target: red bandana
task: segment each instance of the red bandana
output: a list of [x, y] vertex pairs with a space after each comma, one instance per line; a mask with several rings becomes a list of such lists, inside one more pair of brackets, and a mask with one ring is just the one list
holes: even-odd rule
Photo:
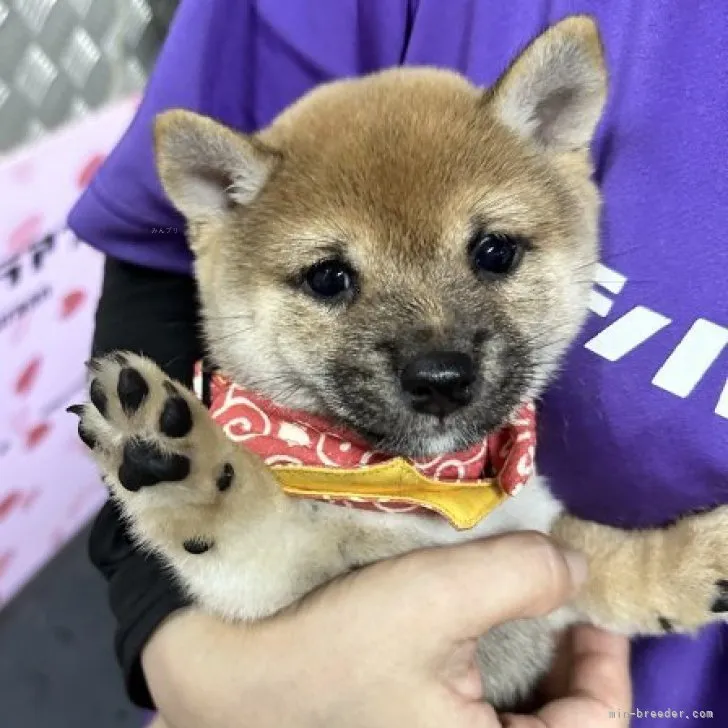
[[[524, 405], [507, 426], [470, 449], [428, 459], [408, 460], [374, 450], [355, 433], [346, 431], [321, 418], [304, 412], [282, 408], [216, 373], [211, 380], [211, 415], [232, 441], [241, 443], [258, 455], [275, 471], [285, 490], [296, 495], [311, 497], [349, 507], [361, 507], [389, 512], [436, 511], [447, 517], [458, 527], [470, 527], [477, 521], [473, 515], [458, 516], [441, 503], [443, 491], [471, 493], [474, 486], [488, 487], [492, 500], [494, 488], [499, 495], [487, 509], [487, 513], [506, 496], [512, 496], [525, 485], [534, 472], [535, 435], [535, 407], [531, 404]], [[400, 478], [399, 489], [387, 488], [386, 495], [370, 487], [373, 480]], [[315, 474], [318, 485], [304, 488], [300, 487], [301, 475]], [[430, 502], [430, 497], [421, 493], [439, 491], [439, 497]], [[352, 483], [357, 481], [369, 480], [363, 491]], [[344, 481], [346, 485], [347, 498], [341, 495]], [[396, 463], [400, 466], [395, 473], [389, 466]]]

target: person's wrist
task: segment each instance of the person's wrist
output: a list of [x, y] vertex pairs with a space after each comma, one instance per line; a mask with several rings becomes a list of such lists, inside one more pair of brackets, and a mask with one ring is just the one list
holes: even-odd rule
[[[287, 641], [288, 630], [282, 629], [279, 619], [252, 624], [226, 622], [195, 608], [187, 608], [171, 614], [150, 638], [142, 653], [142, 665], [151, 694], [160, 713], [176, 728], [185, 728], [202, 724], [212, 726], [228, 726], [255, 719], [256, 728], [277, 725], [277, 707], [282, 694], [291, 695], [296, 681], [294, 665], [294, 645]], [[266, 710], [257, 711], [262, 705]]]
[[184, 634], [190, 621], [194, 623], [198, 621], [201, 614], [199, 610], [191, 606], [186, 608], [182, 608], [170, 613], [158, 626], [156, 630], [151, 634], [141, 653], [141, 660], [145, 673], [157, 663], [165, 662], [177, 646], [179, 637]]
[[184, 727], [186, 718], [195, 719], [195, 714], [203, 715], [207, 710], [213, 710], [225, 696], [226, 680], [222, 680], [229, 665], [225, 657], [228, 649], [236, 650], [239, 637], [237, 628], [195, 608], [185, 608], [170, 614], [150, 637], [141, 654], [141, 662], [150, 692], [158, 709], [163, 715], [174, 714]]

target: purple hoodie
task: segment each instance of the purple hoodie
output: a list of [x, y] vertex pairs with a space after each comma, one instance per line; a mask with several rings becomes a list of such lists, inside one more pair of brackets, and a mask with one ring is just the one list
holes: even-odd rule
[[[728, 502], [728, 240], [728, 96], [728, 3], [721, 0], [610, 0], [418, 0], [185, 0], [181, 5], [136, 119], [71, 214], [70, 225], [81, 238], [105, 252], [133, 262], [178, 271], [189, 271], [191, 258], [182, 233], [183, 223], [162, 193], [152, 164], [151, 119], [170, 106], [194, 109], [247, 132], [263, 126], [292, 101], [318, 83], [402, 63], [438, 65], [457, 69], [479, 84], [491, 84], [516, 52], [544, 27], [574, 12], [595, 14], [600, 23], [611, 73], [610, 99], [593, 153], [606, 202], [603, 220], [603, 266], [593, 292], [592, 317], [543, 407], [540, 468], [552, 478], [553, 488], [576, 515], [624, 527], [664, 524], [687, 511]], [[697, 639], [678, 636], [638, 641], [634, 649], [635, 708], [644, 711], [683, 711], [684, 718], [635, 717], [632, 725], [656, 728], [684, 723], [728, 726], [728, 626], [706, 628]], [[702, 719], [692, 711], [712, 711], [714, 717]]]

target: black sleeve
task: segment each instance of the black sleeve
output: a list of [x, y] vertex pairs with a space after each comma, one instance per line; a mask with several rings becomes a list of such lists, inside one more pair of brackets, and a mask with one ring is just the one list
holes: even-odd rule
[[[191, 387], [194, 363], [203, 355], [198, 333], [198, 310], [195, 284], [191, 277], [152, 270], [107, 258], [102, 291], [97, 311], [93, 348], [94, 356], [121, 349], [137, 352], [154, 360], [172, 377]], [[90, 559], [108, 581], [110, 605], [118, 624], [115, 643], [117, 656], [123, 671], [129, 697], [139, 707], [154, 708], [141, 667], [140, 654], [148, 638], [169, 614], [187, 605], [187, 600], [158, 560], [135, 549], [128, 539], [116, 508], [108, 501], [93, 523], [89, 541]]]

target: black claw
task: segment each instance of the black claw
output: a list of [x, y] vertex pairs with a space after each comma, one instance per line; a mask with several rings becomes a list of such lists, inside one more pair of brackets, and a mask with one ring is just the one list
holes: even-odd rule
[[149, 387], [147, 383], [140, 373], [136, 369], [129, 367], [125, 367], [120, 370], [117, 388], [117, 392], [122, 408], [127, 415], [133, 415], [139, 408], [149, 392]]
[[714, 613], [721, 613], [728, 612], [728, 580], [723, 579], [716, 582], [716, 585], [720, 592], [713, 603], [711, 610]]
[[79, 416], [83, 414], [84, 409], [84, 405], [80, 404], [74, 404], [66, 408], [66, 412]]
[[711, 608], [711, 612], [716, 613], [724, 613], [728, 612], [728, 596], [722, 596], [715, 599]]
[[183, 544], [184, 550], [191, 554], [196, 555], [204, 553], [212, 548], [214, 542], [203, 540], [205, 539], [199, 538], [188, 539]]
[[671, 621], [664, 617], [660, 616], [658, 619], [660, 626], [665, 633], [670, 633], [674, 632], [674, 627]]
[[219, 491], [223, 492], [229, 489], [232, 484], [234, 476], [234, 467], [229, 463], [225, 463], [222, 468], [221, 472], [216, 481], [216, 486]]
[[185, 456], [163, 452], [155, 443], [143, 440], [129, 440], [124, 446], [122, 462], [118, 472], [118, 479], [122, 486], [131, 491], [137, 491], [143, 487], [151, 486], [164, 482], [174, 482], [181, 481], [189, 475], [190, 469], [190, 460]]
[[169, 437], [176, 438], [183, 437], [189, 433], [193, 424], [191, 411], [189, 406], [185, 399], [178, 395], [170, 397], [166, 402], [159, 419], [159, 425], [161, 432]]
[[127, 358], [120, 352], [113, 352], [107, 357], [116, 363], [121, 366], [125, 366], [128, 362]]
[[102, 416], [106, 417], [108, 406], [108, 399], [101, 383], [98, 379], [93, 379], [90, 386], [90, 397], [91, 401]]
[[86, 446], [90, 449], [94, 449], [97, 445], [97, 441], [95, 437], [87, 430], [82, 427], [82, 421], [79, 421], [78, 426], [78, 436]]

